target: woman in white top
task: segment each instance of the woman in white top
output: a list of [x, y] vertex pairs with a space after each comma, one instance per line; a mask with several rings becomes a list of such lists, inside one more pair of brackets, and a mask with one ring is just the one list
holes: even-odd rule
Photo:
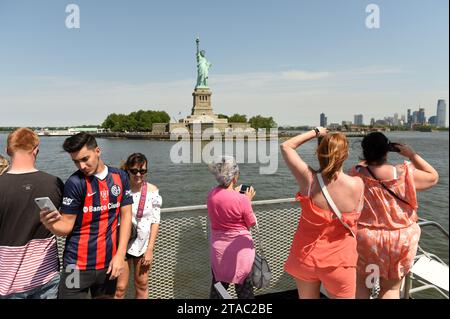
[[149, 273], [153, 258], [153, 252], [159, 228], [160, 218], [160, 208], [162, 203], [162, 199], [156, 186], [146, 182], [147, 168], [147, 160], [144, 154], [138, 153], [134, 153], [129, 156], [126, 162], [122, 167], [129, 175], [131, 191], [133, 196], [132, 214], [133, 231], [128, 245], [127, 254], [127, 264], [123, 273], [119, 276], [117, 284], [115, 297], [118, 299], [124, 298], [127, 289], [129, 278], [129, 271], [132, 265], [134, 265], [134, 277], [135, 299], [148, 299], [148, 287]]

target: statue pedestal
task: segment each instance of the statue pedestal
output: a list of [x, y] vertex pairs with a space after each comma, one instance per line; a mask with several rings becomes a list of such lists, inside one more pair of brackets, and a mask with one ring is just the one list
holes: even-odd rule
[[185, 125], [189, 128], [190, 133], [193, 131], [194, 124], [198, 124], [202, 132], [205, 128], [215, 127], [219, 125], [222, 130], [222, 132], [227, 125], [228, 121], [227, 119], [219, 119], [217, 115], [214, 114], [211, 104], [211, 97], [212, 93], [209, 88], [196, 88], [192, 94], [193, 98], [193, 105], [191, 115], [187, 116], [184, 120]]
[[196, 116], [214, 116], [213, 110], [211, 104], [211, 97], [212, 93], [209, 88], [196, 88], [192, 94], [193, 98], [193, 105], [191, 115]]
[[199, 129], [202, 133], [205, 129], [214, 128], [223, 134], [230, 130], [236, 129], [243, 130], [250, 129], [250, 123], [229, 123], [227, 118], [220, 118], [214, 114], [211, 102], [212, 91], [208, 88], [197, 87], [192, 94], [193, 98], [193, 105], [191, 114], [179, 122], [177, 123], [170, 123], [168, 129], [170, 133], [176, 129], [183, 128], [187, 129], [190, 134], [194, 133], [194, 128]]

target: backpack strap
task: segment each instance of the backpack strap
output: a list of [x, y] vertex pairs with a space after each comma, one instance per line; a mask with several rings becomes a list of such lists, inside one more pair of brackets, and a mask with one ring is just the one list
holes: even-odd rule
[[342, 220], [342, 214], [335, 204], [328, 191], [323, 180], [321, 173], [317, 173], [317, 178], [319, 182], [321, 189], [322, 192], [325, 198], [335, 214], [338, 218], [344, 227], [348, 229], [351, 232], [352, 236], [356, 238], [355, 234], [354, 233], [350, 227]]

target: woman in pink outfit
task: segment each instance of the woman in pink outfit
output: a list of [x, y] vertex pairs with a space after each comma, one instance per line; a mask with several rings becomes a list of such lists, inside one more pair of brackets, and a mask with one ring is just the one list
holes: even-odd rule
[[239, 192], [240, 186], [236, 187], [239, 174], [239, 168], [234, 158], [230, 156], [225, 156], [209, 166], [210, 170], [219, 184], [209, 192], [207, 201], [208, 215], [211, 229], [210, 242], [210, 259], [213, 277], [210, 295], [211, 300], [221, 298], [213, 285], [220, 281], [226, 290], [232, 282], [235, 286], [236, 293], [239, 299], [250, 299], [254, 298], [252, 282], [249, 275], [251, 271], [255, 256], [255, 251], [251, 234], [249, 229], [257, 223], [252, 209], [251, 200], [256, 194], [252, 186], [243, 195]]

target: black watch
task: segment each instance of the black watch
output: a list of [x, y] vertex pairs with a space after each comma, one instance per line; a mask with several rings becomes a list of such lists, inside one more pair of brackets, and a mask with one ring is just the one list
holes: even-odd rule
[[317, 137], [320, 135], [320, 131], [317, 126], [316, 128], [315, 126], [314, 130], [316, 134], [316, 138]]

